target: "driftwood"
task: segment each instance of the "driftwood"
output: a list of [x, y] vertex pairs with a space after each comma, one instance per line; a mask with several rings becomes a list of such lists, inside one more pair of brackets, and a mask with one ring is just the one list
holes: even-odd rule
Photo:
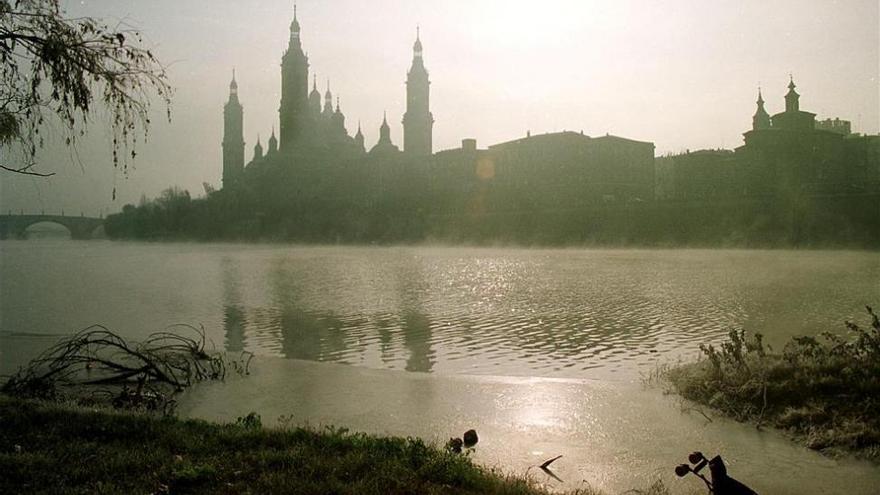
[[75, 398], [102, 398], [121, 408], [139, 408], [168, 410], [169, 406], [173, 407], [173, 395], [195, 383], [208, 380], [223, 380], [230, 366], [235, 373], [247, 374], [252, 355], [246, 353], [237, 361], [229, 362], [222, 353], [207, 351], [204, 329], [185, 325], [172, 326], [166, 331], [152, 334], [140, 343], [130, 343], [105, 327], [94, 325], [74, 334], [49, 348], [7, 380], [0, 389], [5, 394], [19, 397], [57, 400], [65, 398], [70, 391]]

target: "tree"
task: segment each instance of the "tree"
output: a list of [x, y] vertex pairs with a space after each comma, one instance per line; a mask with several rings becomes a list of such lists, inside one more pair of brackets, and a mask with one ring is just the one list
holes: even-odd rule
[[172, 91], [164, 68], [149, 49], [144, 48], [141, 33], [122, 24], [112, 27], [92, 18], [67, 18], [58, 0], [0, 0], [0, 134], [0, 169], [21, 174], [44, 176], [53, 175], [36, 170], [36, 153], [44, 145], [43, 130], [54, 118], [59, 119], [66, 144], [71, 147], [84, 134], [96, 103], [101, 103], [110, 113], [113, 165], [127, 171], [129, 160], [136, 157], [135, 144], [142, 135], [145, 139], [149, 130], [151, 97], [156, 96], [165, 104], [169, 120]]

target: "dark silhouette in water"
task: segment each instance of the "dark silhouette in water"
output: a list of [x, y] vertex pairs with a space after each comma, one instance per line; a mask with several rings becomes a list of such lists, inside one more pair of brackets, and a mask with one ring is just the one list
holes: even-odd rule
[[[685, 477], [689, 472], [700, 478], [707, 485], [712, 495], [757, 495], [757, 493], [742, 483], [729, 476], [722, 458], [718, 454], [710, 460], [705, 457], [701, 452], [693, 452], [688, 457], [689, 462], [695, 465], [681, 464], [675, 468], [675, 473], [680, 477]], [[711, 481], [706, 478], [701, 472], [708, 465]]]

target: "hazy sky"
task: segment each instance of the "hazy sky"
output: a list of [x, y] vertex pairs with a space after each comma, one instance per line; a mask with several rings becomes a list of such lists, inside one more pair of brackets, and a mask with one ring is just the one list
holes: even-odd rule
[[[759, 82], [771, 114], [782, 110], [789, 72], [794, 74], [804, 111], [852, 120], [855, 131], [877, 133], [880, 123], [880, 23], [877, 0], [595, 0], [370, 0], [299, 0], [304, 47], [323, 93], [328, 77], [334, 94], [340, 96], [347, 126], [352, 135], [361, 120], [368, 148], [376, 141], [383, 110], [387, 110], [395, 143], [402, 144], [401, 118], [405, 105], [405, 75], [411, 61], [416, 24], [420, 25], [430, 75], [435, 151], [459, 146], [461, 138], [475, 137], [481, 147], [533, 133], [573, 130], [592, 135], [613, 134], [656, 143], [657, 155], [689, 149], [738, 147], [750, 125]], [[45, 168], [59, 173], [52, 179], [17, 178], [0, 173], [0, 208], [95, 213], [100, 209], [109, 212], [175, 184], [202, 195], [202, 181], [218, 186], [221, 173], [222, 106], [227, 97], [232, 68], [236, 67], [244, 109], [248, 159], [259, 133], [264, 143], [277, 119], [280, 96], [280, 58], [287, 44], [294, 2], [286, 0], [85, 0], [65, 2], [70, 15], [122, 20], [141, 29], [168, 70], [176, 90], [171, 124], [158, 119], [128, 178], [112, 171], [107, 134], [96, 126], [78, 149], [81, 168], [64, 148], [52, 142], [41, 156]], [[114, 183], [118, 190], [117, 201], [110, 201]]]

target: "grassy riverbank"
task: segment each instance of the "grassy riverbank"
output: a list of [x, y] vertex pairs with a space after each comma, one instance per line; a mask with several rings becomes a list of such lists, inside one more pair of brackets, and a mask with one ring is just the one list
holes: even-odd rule
[[731, 332], [727, 340], [718, 347], [702, 346], [704, 357], [700, 361], [671, 368], [663, 373], [674, 392], [692, 401], [719, 411], [738, 420], [769, 426], [784, 430], [809, 447], [833, 455], [848, 453], [880, 462], [880, 321], [869, 307], [871, 322], [866, 328], [849, 322], [850, 339], [826, 333], [816, 337], [794, 337], [779, 354], [764, 346], [760, 335], [749, 336], [743, 332]]
[[[476, 465], [467, 457], [446, 452], [415, 439], [385, 438], [328, 429], [319, 431], [305, 429], [275, 430], [260, 428], [257, 421], [245, 420], [233, 425], [222, 425], [193, 420], [182, 420], [126, 413], [104, 412], [0, 397], [0, 493], [108, 493], [155, 494], [217, 493], [400, 494], [407, 493], [448, 494], [506, 494], [537, 495], [546, 493], [524, 478], [510, 477]], [[667, 491], [658, 487], [640, 493], [662, 495]], [[580, 491], [582, 495], [600, 495], [591, 491]]]

